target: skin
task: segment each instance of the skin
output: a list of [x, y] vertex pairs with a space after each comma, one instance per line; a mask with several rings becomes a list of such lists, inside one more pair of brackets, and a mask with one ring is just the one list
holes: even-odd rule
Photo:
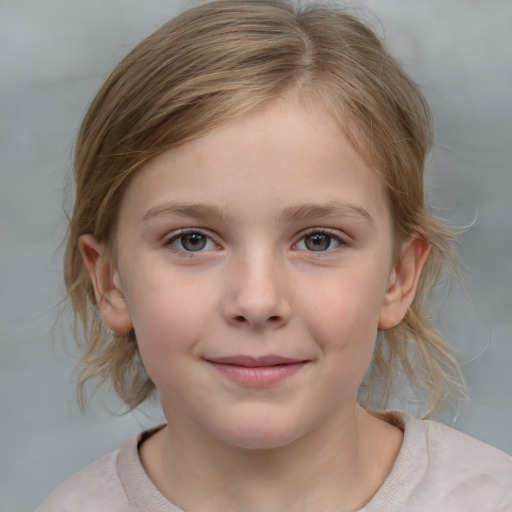
[[[360, 158], [328, 113], [302, 105], [292, 94], [259, 110], [220, 127], [201, 138], [155, 157], [135, 175], [123, 196], [116, 235], [116, 254], [113, 269], [104, 245], [89, 234], [82, 237], [79, 244], [95, 286], [99, 308], [106, 326], [121, 333], [134, 328], [145, 367], [159, 390], [168, 425], [141, 445], [141, 458], [148, 475], [167, 498], [185, 510], [302, 511], [356, 510], [368, 502], [386, 479], [401, 446], [402, 432], [356, 406], [357, 390], [370, 364], [378, 328], [390, 328], [400, 322], [412, 302], [429, 247], [422, 239], [404, 242], [400, 261], [392, 261], [392, 225], [383, 187], [371, 168]], [[215, 362], [222, 358], [243, 355], [255, 358], [272, 355], [296, 361], [298, 368], [275, 383], [234, 382]]]

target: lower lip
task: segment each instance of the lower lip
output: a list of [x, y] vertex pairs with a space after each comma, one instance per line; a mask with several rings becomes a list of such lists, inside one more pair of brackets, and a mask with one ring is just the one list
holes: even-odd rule
[[306, 362], [301, 362], [259, 367], [250, 367], [237, 365], [225, 364], [210, 362], [210, 364], [226, 377], [231, 380], [239, 384], [251, 387], [263, 387], [272, 385], [280, 382], [294, 375], [306, 365]]

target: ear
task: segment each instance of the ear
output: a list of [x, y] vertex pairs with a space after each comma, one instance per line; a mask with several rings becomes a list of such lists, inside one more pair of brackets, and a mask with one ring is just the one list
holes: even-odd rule
[[383, 305], [379, 317], [378, 327], [381, 329], [391, 329], [400, 323], [405, 316], [415, 297], [420, 277], [428, 257], [431, 248], [425, 239], [410, 238], [403, 244], [400, 258], [396, 265], [392, 269]]
[[79, 248], [83, 259], [91, 278], [94, 287], [95, 295], [99, 310], [103, 321], [106, 326], [113, 331], [123, 333], [130, 331], [133, 326], [121, 287], [118, 271], [113, 266], [110, 259], [107, 255], [105, 244], [92, 235], [82, 235], [79, 239]]

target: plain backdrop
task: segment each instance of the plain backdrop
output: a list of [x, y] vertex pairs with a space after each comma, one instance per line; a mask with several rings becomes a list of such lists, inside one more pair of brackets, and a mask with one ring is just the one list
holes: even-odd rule
[[[70, 173], [74, 137], [86, 108], [109, 71], [135, 44], [169, 18], [193, 3], [175, 0], [0, 0], [0, 431], [0, 512], [21, 512], [35, 509], [51, 490], [72, 473], [104, 453], [120, 446], [126, 438], [163, 420], [156, 403], [124, 416], [120, 402], [111, 397], [96, 399], [87, 413], [80, 413], [76, 404], [73, 342], [67, 313], [56, 323], [63, 292], [61, 275], [62, 243], [71, 200], [64, 190], [65, 176]], [[408, 0], [363, 0], [355, 5], [374, 12], [373, 23], [423, 90], [433, 109], [436, 125], [436, 146], [428, 165], [427, 179], [430, 202], [438, 214], [456, 225], [473, 225], [459, 240], [472, 300], [457, 288], [440, 310], [439, 326], [456, 348], [468, 381], [472, 402], [454, 426], [512, 454], [512, 93], [512, 2], [508, 0]], [[443, 420], [454, 424], [448, 413]]]

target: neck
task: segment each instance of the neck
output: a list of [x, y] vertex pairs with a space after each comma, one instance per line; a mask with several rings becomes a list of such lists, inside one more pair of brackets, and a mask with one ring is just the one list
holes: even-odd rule
[[248, 449], [226, 444], [216, 438], [197, 432], [197, 425], [171, 424], [145, 442], [141, 450], [141, 459], [149, 476], [162, 493], [173, 503], [184, 510], [209, 511], [242, 510], [246, 512], [357, 510], [366, 504], [382, 484], [389, 472], [398, 453], [402, 437], [399, 430], [370, 415], [362, 409], [354, 407], [351, 414], [337, 415], [299, 439], [279, 448], [267, 449]]

